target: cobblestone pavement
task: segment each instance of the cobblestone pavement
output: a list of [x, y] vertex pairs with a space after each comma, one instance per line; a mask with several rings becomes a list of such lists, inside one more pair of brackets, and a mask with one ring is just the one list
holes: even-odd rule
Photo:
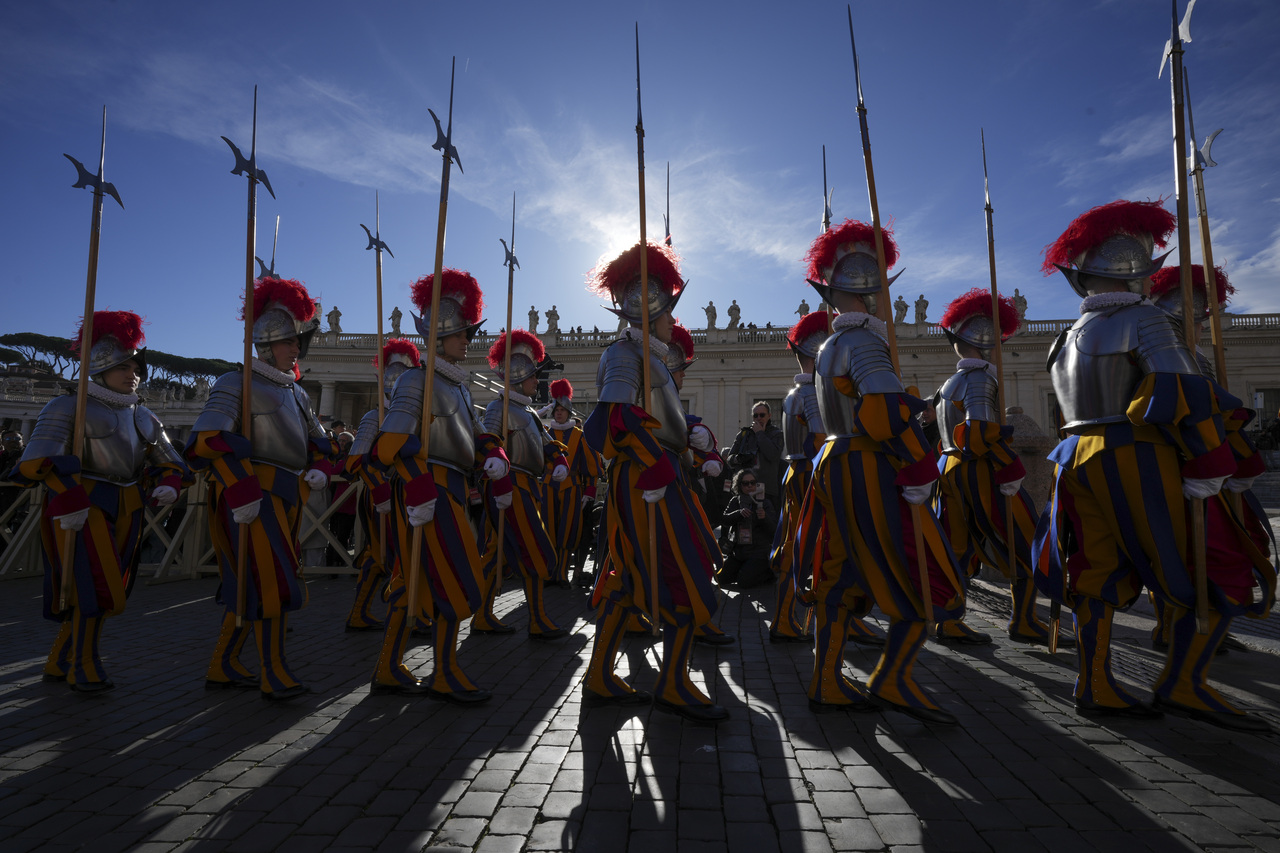
[[[41, 619], [38, 580], [0, 583], [0, 850], [272, 851], [470, 849], [487, 853], [573, 849], [592, 851], [1063, 851], [1280, 850], [1280, 737], [1232, 734], [1186, 719], [1100, 725], [1071, 710], [1074, 655], [1014, 646], [999, 631], [1006, 598], [997, 586], [975, 581], [969, 622], [997, 634], [993, 645], [964, 652], [931, 644], [919, 661], [920, 678], [963, 722], [958, 729], [933, 729], [898, 714], [812, 716], [805, 699], [812, 651], [767, 643], [768, 588], [729, 594], [720, 621], [739, 643], [694, 651], [694, 675], [733, 716], [717, 728], [698, 727], [655, 711], [584, 710], [579, 688], [592, 638], [583, 591], [549, 590], [549, 611], [573, 633], [560, 644], [531, 643], [520, 633], [503, 637], [462, 635], [461, 662], [473, 680], [497, 693], [490, 705], [467, 709], [416, 699], [370, 695], [367, 687], [381, 635], [343, 633], [351, 581], [318, 578], [309, 583], [310, 605], [292, 618], [288, 646], [293, 668], [316, 692], [282, 707], [239, 692], [205, 692], [202, 678], [219, 620], [212, 579], [137, 587], [127, 613], [108, 622], [103, 642], [116, 691], [85, 698], [39, 678], [54, 627]], [[1213, 674], [1231, 697], [1280, 726], [1280, 623], [1237, 623], [1236, 635], [1250, 648], [1217, 659]], [[1148, 686], [1162, 664], [1145, 641], [1150, 622], [1139, 606], [1117, 626], [1117, 670], [1124, 680]], [[651, 684], [658, 656], [648, 639], [630, 639], [623, 662], [639, 686]], [[509, 583], [497, 609], [521, 628], [528, 622], [522, 593]], [[876, 654], [853, 649], [846, 664], [864, 679]], [[422, 675], [431, 669], [430, 651], [419, 644], [407, 662]]]

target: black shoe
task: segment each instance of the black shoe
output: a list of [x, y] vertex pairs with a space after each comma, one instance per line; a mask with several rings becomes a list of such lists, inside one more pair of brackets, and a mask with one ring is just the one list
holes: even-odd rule
[[262, 691], [261, 695], [264, 700], [275, 702], [284, 702], [293, 700], [309, 693], [309, 688], [301, 684], [297, 684], [292, 687], [277, 691], [270, 692]]
[[225, 681], [206, 679], [205, 684], [205, 690], [211, 690], [246, 689], [256, 689], [260, 686], [258, 678], [239, 678]]
[[1153, 708], [1211, 724], [1221, 728], [1240, 732], [1271, 733], [1273, 730], [1268, 721], [1257, 715], [1242, 712], [1238, 713], [1222, 711], [1213, 711], [1186, 706], [1158, 696], [1153, 699]]
[[614, 706], [622, 707], [648, 705], [653, 702], [653, 694], [642, 690], [635, 690], [629, 693], [618, 695], [606, 695], [598, 694], [584, 687], [582, 694], [582, 704], [590, 708]]
[[478, 689], [467, 691], [440, 691], [429, 688], [426, 695], [431, 699], [437, 701], [442, 701], [460, 705], [477, 705], [488, 701], [493, 697], [489, 691]]
[[1169, 644], [1167, 641], [1152, 639], [1152, 649], [1161, 652], [1167, 652], [1169, 648]]
[[700, 643], [705, 645], [720, 646], [733, 644], [736, 640], [735, 636], [722, 633], [710, 633], [702, 635], [695, 635], [694, 639], [696, 643]]
[[1140, 720], [1151, 720], [1163, 718], [1164, 714], [1159, 708], [1140, 702], [1130, 705], [1117, 707], [1100, 705], [1089, 701], [1077, 699], [1075, 703], [1076, 712], [1082, 716], [1090, 718], [1098, 718], [1113, 717]]
[[71, 689], [76, 692], [86, 694], [94, 694], [103, 693], [112, 690], [115, 686], [114, 682], [109, 679], [100, 681], [78, 682], [70, 685]]
[[974, 631], [975, 632], [956, 635], [935, 634], [932, 639], [936, 642], [947, 644], [951, 644], [971, 646], [979, 646], [991, 644], [993, 641], [991, 636], [987, 634]]
[[530, 640], [543, 641], [553, 641], [562, 639], [568, 636], [569, 632], [561, 626], [550, 631], [540, 632], [530, 632], [528, 636]]
[[1232, 635], [1228, 634], [1223, 640], [1220, 646], [1220, 650], [1224, 651], [1228, 650], [1233, 651], [1247, 652], [1251, 649]]
[[373, 622], [367, 625], [359, 626], [352, 625], [349, 623], [345, 625], [345, 632], [365, 632], [382, 631], [385, 627], [384, 623], [380, 622]]
[[769, 631], [769, 642], [774, 644], [791, 643], [797, 643], [812, 644], [814, 638], [803, 635], [793, 635], [779, 634]]
[[385, 684], [375, 681], [371, 682], [370, 687], [371, 695], [423, 696], [428, 694], [432, 688], [426, 683], [418, 678], [410, 682], [404, 683]]
[[824, 714], [841, 712], [858, 713], [876, 712], [882, 709], [875, 703], [868, 700], [850, 703], [828, 703], [809, 698], [809, 707], [812, 712], [818, 714]]
[[673, 703], [660, 698], [654, 698], [654, 704], [661, 711], [676, 714], [697, 723], [708, 724], [714, 724], [730, 718], [728, 710], [718, 705], [686, 705]]
[[[1047, 633], [1042, 635], [1039, 634], [1033, 635], [1019, 634], [1009, 630], [1008, 635], [1010, 640], [1017, 643], [1047, 647], [1049, 646], [1049, 637]], [[1057, 645], [1058, 648], [1075, 648], [1075, 642], [1074, 637], [1059, 635]]]
[[511, 625], [503, 623], [495, 623], [494, 628], [478, 628], [473, 625], [471, 629], [471, 633], [502, 635], [515, 633], [515, 627]]
[[958, 720], [953, 714], [940, 708], [930, 708], [902, 705], [872, 694], [871, 700], [886, 710], [898, 711], [926, 723], [948, 726], [958, 725]]
[[56, 682], [66, 682], [68, 677], [66, 674], [59, 675], [45, 672], [43, 672], [41, 678], [42, 682], [47, 682], [51, 683]]

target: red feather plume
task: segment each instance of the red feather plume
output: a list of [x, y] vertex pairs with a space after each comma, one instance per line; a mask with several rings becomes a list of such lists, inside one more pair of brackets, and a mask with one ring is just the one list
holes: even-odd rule
[[[421, 358], [419, 349], [410, 340], [399, 338], [391, 338], [385, 342], [382, 351], [383, 366], [388, 363], [391, 356], [397, 354], [407, 355], [414, 367], [420, 366]], [[376, 356], [371, 362], [376, 367], [379, 361]]]
[[[1180, 267], [1170, 266], [1161, 269], [1152, 275], [1151, 297], [1159, 297], [1180, 287]], [[1220, 306], [1227, 304], [1236, 290], [1230, 282], [1221, 266], [1215, 266], [1215, 281]], [[1205, 294], [1207, 286], [1203, 266], [1198, 263], [1191, 266], [1193, 289], [1200, 294]]]
[[676, 323], [672, 329], [671, 344], [678, 346], [683, 350], [686, 362], [694, 356], [694, 343], [690, 332], [680, 324]]
[[819, 311], [806, 314], [798, 323], [794, 325], [788, 333], [787, 338], [793, 345], [797, 345], [807, 338], [820, 332], [828, 332], [830, 319], [827, 312]]
[[491, 368], [497, 370], [501, 369], [504, 361], [508, 339], [513, 337], [515, 345], [526, 344], [532, 348], [534, 364], [542, 362], [545, 357], [545, 347], [538, 337], [526, 330], [518, 328], [507, 334], [499, 336], [488, 352], [488, 362]]
[[[136, 313], [125, 311], [95, 311], [93, 316], [92, 343], [96, 343], [104, 336], [113, 336], [120, 344], [122, 349], [138, 349], [145, 339], [142, 329], [143, 319]], [[83, 338], [83, 318], [72, 342], [71, 351], [79, 353]]]
[[[599, 262], [587, 275], [587, 289], [601, 297], [616, 300], [623, 286], [639, 275], [640, 259], [640, 247], [638, 242], [611, 260]], [[660, 243], [648, 242], [647, 263], [649, 276], [656, 276], [671, 288], [673, 294], [679, 293], [683, 286], [679, 265], [680, 259], [673, 248]]]
[[[474, 325], [482, 320], [484, 304], [481, 288], [475, 278], [468, 272], [446, 267], [442, 272], [442, 282], [441, 297], [449, 297], [463, 306], [463, 313], [468, 325]], [[417, 280], [411, 287], [411, 298], [420, 313], [430, 312], [434, 272]]]
[[[874, 230], [872, 225], [847, 218], [841, 225], [822, 234], [812, 243], [804, 259], [808, 266], [808, 278], [814, 281], [822, 281], [822, 270], [834, 264], [838, 247], [845, 244], [863, 242], [875, 247]], [[883, 245], [885, 253], [886, 269], [890, 269], [895, 265], [898, 258], [898, 250], [890, 227], [882, 226]]]
[[[948, 306], [939, 323], [944, 328], [953, 329], [961, 322], [973, 316], [991, 317], [991, 291], [979, 287], [971, 290], [954, 299]], [[1006, 340], [1017, 331], [1021, 323], [1016, 306], [1011, 297], [999, 296], [1000, 329], [1002, 340]]]
[[572, 399], [573, 393], [573, 387], [568, 379], [561, 378], [550, 383], [549, 392], [551, 398], [556, 398], [567, 397]]
[[[304, 284], [296, 280], [267, 278], [258, 279], [254, 284], [253, 319], [257, 320], [270, 302], [279, 301], [298, 321], [307, 322], [315, 316], [315, 305]], [[243, 305], [238, 318], [244, 319]]]
[[1164, 208], [1163, 200], [1140, 202], [1118, 200], [1094, 208], [1077, 217], [1059, 237], [1044, 250], [1045, 260], [1041, 268], [1046, 276], [1056, 271], [1056, 265], [1070, 266], [1075, 257], [1119, 232], [1151, 234], [1156, 246], [1163, 248], [1176, 225], [1176, 217]]

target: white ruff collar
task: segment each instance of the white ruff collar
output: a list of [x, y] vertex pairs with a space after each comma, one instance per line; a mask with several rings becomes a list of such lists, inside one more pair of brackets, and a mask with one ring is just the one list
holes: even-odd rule
[[838, 315], [833, 322], [833, 331], [840, 331], [860, 326], [865, 326], [887, 342], [887, 327], [885, 322], [874, 316], [863, 312], [852, 311]]
[[549, 427], [554, 430], [563, 432], [564, 431], [568, 431], [574, 429], [577, 425], [571, 420], [563, 424], [552, 421], [549, 423]]
[[[667, 344], [658, 339], [656, 336], [651, 334], [649, 337], [649, 345], [651, 354], [661, 359], [665, 358], [669, 348]], [[643, 335], [641, 330], [634, 327], [629, 326], [617, 335], [616, 340], [632, 340], [638, 342], [643, 342]]]
[[1110, 308], [1132, 305], [1144, 301], [1144, 297], [1140, 294], [1128, 292], [1112, 292], [1090, 295], [1083, 300], [1080, 305], [1080, 313], [1104, 310]]
[[960, 371], [980, 368], [985, 370], [994, 377], [995, 374], [995, 368], [994, 364], [984, 359], [978, 358], [961, 358], [957, 363], [957, 371]]
[[518, 405], [528, 407], [532, 402], [533, 399], [513, 389], [508, 389], [507, 392], [508, 401]]
[[436, 358], [434, 368], [436, 373], [448, 380], [457, 384], [462, 384], [469, 378], [469, 371], [440, 358]]
[[794, 375], [794, 380], [797, 385], [802, 385], [813, 384], [813, 377], [812, 373], [798, 373]]
[[251, 364], [252, 370], [266, 379], [278, 385], [285, 386], [293, 384], [295, 380], [293, 374], [280, 371], [255, 356]]
[[140, 399], [136, 393], [130, 394], [121, 394], [91, 381], [85, 387], [89, 396], [113, 408], [123, 408], [138, 404]]

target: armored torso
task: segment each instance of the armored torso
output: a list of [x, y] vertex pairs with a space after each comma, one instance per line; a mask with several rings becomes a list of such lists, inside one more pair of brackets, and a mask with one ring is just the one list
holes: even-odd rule
[[958, 454], [962, 450], [955, 444], [954, 433], [956, 428], [968, 420], [977, 421], [996, 422], [1000, 421], [997, 401], [998, 385], [989, 371], [981, 367], [963, 369], [952, 375], [936, 393], [933, 401], [936, 413], [942, 453]]
[[[250, 387], [252, 420], [250, 436], [253, 462], [269, 464], [300, 474], [310, 463], [309, 441], [313, 438], [326, 443], [328, 439], [312, 412], [308, 395], [297, 383], [289, 381], [275, 381], [254, 370]], [[222, 375], [216, 380], [204, 409], [193, 426], [193, 432], [217, 431], [240, 432], [242, 374], [235, 372]]]
[[811, 434], [825, 432], [823, 420], [818, 406], [817, 391], [812, 383], [794, 385], [783, 402], [783, 414], [782, 425], [784, 440], [784, 459], [790, 462], [808, 461], [809, 455], [806, 447]]
[[675, 383], [661, 358], [651, 352], [649, 358], [652, 387], [650, 401], [642, 400], [642, 375], [643, 355], [641, 341], [623, 338], [615, 342], [606, 349], [599, 364], [596, 382], [600, 403], [623, 403], [637, 405], [661, 423], [655, 436], [663, 447], [677, 454], [683, 453], [688, 445], [688, 432], [684, 412]]
[[[149, 466], [171, 461], [184, 468], [179, 455], [168, 439], [158, 418], [145, 406], [134, 404], [115, 406], [89, 395], [86, 402], [84, 442], [80, 454], [82, 476], [125, 485], [137, 482]], [[69, 455], [71, 450], [76, 397], [68, 395], [52, 400], [41, 413], [23, 455], [23, 460]]]
[[1167, 314], [1149, 303], [1142, 303], [1087, 312], [1069, 329], [1060, 335], [1050, 352], [1047, 364], [1066, 430], [1073, 431], [1100, 424], [1128, 422], [1127, 409], [1142, 378], [1151, 373], [1200, 374], [1194, 358], [1181, 342]]
[[[431, 461], [464, 472], [469, 472], [475, 467], [476, 435], [484, 430], [475, 417], [471, 395], [467, 387], [437, 371], [432, 384], [431, 422], [428, 453]], [[382, 432], [413, 435], [419, 435], [426, 373], [424, 366], [406, 371], [396, 382], [382, 427]]]
[[[840, 331], [828, 338], [819, 352], [814, 371], [814, 381], [818, 406], [828, 437], [849, 437], [861, 435], [862, 431], [857, 425], [855, 413], [857, 398], [865, 394], [902, 392], [905, 388], [894, 371], [886, 342], [864, 324]], [[853, 396], [841, 392], [835, 383], [843, 379], [850, 384]]]
[[[535, 477], [540, 477], [545, 466], [544, 445], [551, 440], [536, 413], [528, 407], [515, 402], [507, 402], [507, 435], [504, 446], [510, 464], [515, 468]], [[501, 436], [502, 400], [493, 400], [486, 408], [484, 418], [486, 432]]]
[[348, 456], [355, 457], [367, 455], [373, 448], [373, 444], [379, 430], [380, 425], [378, 421], [377, 409], [373, 409], [365, 413], [360, 422], [354, 439], [348, 451]]

